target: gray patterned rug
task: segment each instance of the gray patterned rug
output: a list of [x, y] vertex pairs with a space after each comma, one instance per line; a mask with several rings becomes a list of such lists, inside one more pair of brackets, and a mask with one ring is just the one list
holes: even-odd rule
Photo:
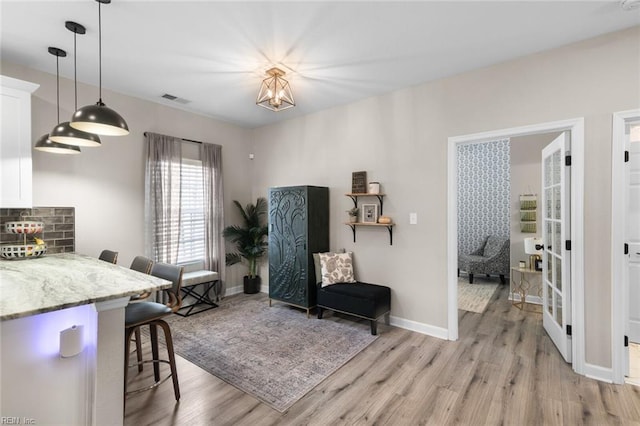
[[496, 290], [499, 284], [490, 282], [486, 279], [483, 280], [484, 277], [474, 277], [474, 284], [468, 284], [468, 277], [458, 277], [458, 309], [479, 313], [483, 313]]
[[240, 295], [223, 300], [219, 308], [184, 318], [172, 315], [169, 319], [176, 353], [214, 375], [281, 412], [285, 411], [298, 400], [375, 340], [377, 336], [371, 336], [368, 322], [336, 322], [328, 318], [319, 320], [314, 317], [307, 319], [306, 313], [277, 303], [270, 308], [266, 299], [258, 300]]

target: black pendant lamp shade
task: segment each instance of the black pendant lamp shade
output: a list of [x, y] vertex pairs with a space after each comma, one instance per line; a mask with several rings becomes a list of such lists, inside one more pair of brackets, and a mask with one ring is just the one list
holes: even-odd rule
[[[100, 146], [101, 142], [99, 136], [95, 134], [76, 129], [70, 126], [70, 122], [63, 122], [54, 127], [50, 134], [49, 139], [54, 142], [59, 143], [76, 146], [95, 147]], [[86, 29], [82, 25], [71, 21], [67, 21], [64, 26], [74, 33], [74, 86], [75, 108], [77, 111], [77, 89], [76, 42], [77, 34], [86, 34]]]
[[49, 134], [43, 134], [37, 141], [35, 145], [35, 149], [45, 152], [60, 154], [79, 154], [82, 152], [78, 146], [73, 146], [65, 144], [54, 142], [49, 139]]
[[77, 110], [74, 114], [70, 123], [71, 127], [87, 132], [91, 132], [99, 135], [116, 136], [123, 136], [129, 134], [128, 126], [125, 120], [115, 111], [104, 104], [101, 99], [94, 105], [88, 105]]
[[109, 4], [112, 0], [96, 0], [99, 5], [98, 12], [99, 10], [99, 101], [94, 105], [87, 105], [77, 110], [73, 115], [70, 124], [70, 126], [76, 129], [100, 135], [121, 136], [129, 134], [128, 126], [125, 120], [115, 111], [109, 108], [103, 103], [101, 93], [101, 86], [102, 82], [101, 71], [101, 4]]
[[[59, 154], [80, 154], [80, 148], [59, 143], [49, 140], [49, 134], [45, 134], [38, 139], [34, 147], [34, 149], [41, 151]], [[58, 123], [59, 121], [59, 57], [66, 57], [66, 52], [61, 49], [53, 47], [49, 47], [48, 52], [56, 57], [56, 67], [57, 89], [57, 107]]]

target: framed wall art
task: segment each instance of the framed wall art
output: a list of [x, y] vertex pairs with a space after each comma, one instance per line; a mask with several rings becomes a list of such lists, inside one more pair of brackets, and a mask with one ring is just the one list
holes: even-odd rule
[[373, 224], [377, 223], [378, 215], [378, 204], [363, 204], [361, 208], [362, 214], [362, 220], [361, 218], [362, 223], [373, 223]]
[[362, 194], [367, 192], [367, 175], [366, 171], [361, 171], [357, 172], [352, 172], [352, 193]]

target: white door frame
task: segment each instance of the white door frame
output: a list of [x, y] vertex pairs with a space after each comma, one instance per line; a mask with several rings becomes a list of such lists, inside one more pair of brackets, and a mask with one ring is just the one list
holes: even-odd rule
[[625, 137], [625, 131], [626, 121], [640, 119], [640, 109], [613, 113], [612, 132], [612, 204], [611, 227], [611, 271], [612, 293], [611, 303], [612, 321], [612, 379], [614, 383], [620, 384], [624, 383], [626, 367], [625, 349], [623, 345], [626, 323], [626, 294], [627, 289], [623, 281], [623, 270], [625, 266], [625, 257], [623, 250], [625, 239], [626, 210], [625, 203], [626, 196], [624, 163]]
[[572, 298], [572, 334], [573, 370], [580, 374], [584, 374], [585, 356], [584, 285], [584, 140], [584, 117], [572, 119], [459, 136], [448, 137], [448, 222], [447, 226], [448, 240], [447, 254], [448, 264], [448, 340], [458, 340], [458, 314], [457, 269], [458, 257], [457, 248], [458, 240], [457, 217], [458, 213], [457, 198], [457, 145], [473, 142], [485, 142], [500, 139], [536, 134], [566, 131], [570, 132], [572, 164], [571, 193], [571, 239], [572, 243], [571, 258]]

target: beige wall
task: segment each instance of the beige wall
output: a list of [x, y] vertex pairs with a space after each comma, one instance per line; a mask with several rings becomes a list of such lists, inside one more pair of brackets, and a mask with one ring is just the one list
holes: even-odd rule
[[[251, 164], [249, 158], [249, 131], [223, 122], [116, 93], [103, 90], [103, 98], [106, 104], [117, 111], [127, 120], [131, 133], [123, 137], [102, 137], [102, 146], [98, 148], [82, 148], [82, 154], [75, 156], [65, 156], [33, 151], [33, 202], [35, 206], [72, 206], [76, 208], [76, 249], [80, 253], [96, 256], [105, 248], [119, 251], [119, 264], [128, 266], [135, 255], [144, 254], [144, 132], [149, 131], [222, 145], [226, 220], [236, 218], [231, 203], [232, 199], [250, 200], [249, 176]], [[32, 134], [35, 139], [51, 130], [56, 123], [56, 83], [54, 75], [3, 62], [0, 74], [41, 84], [32, 97]], [[60, 120], [68, 120], [73, 112], [73, 81], [61, 78], [60, 94], [61, 107]], [[96, 102], [97, 87], [79, 84], [79, 106]], [[227, 278], [228, 286], [238, 285], [236, 274], [230, 273]]]
[[[331, 217], [331, 248], [354, 250], [358, 279], [390, 285], [392, 289], [392, 315], [425, 324], [447, 328], [447, 137], [579, 117], [585, 117], [585, 248], [586, 362], [605, 367], [610, 367], [611, 298], [609, 247], [610, 236], [611, 112], [636, 108], [640, 105], [640, 28], [636, 27], [576, 44], [339, 107], [254, 130], [255, 165], [252, 196], [266, 195], [268, 187], [299, 184], [325, 185], [330, 187]], [[398, 224], [394, 232], [394, 245], [389, 247], [386, 231], [374, 229], [358, 231], [357, 243], [352, 242], [350, 229], [343, 224], [351, 201], [342, 195], [350, 189], [351, 171], [366, 170], [370, 180], [381, 181], [386, 194], [385, 214], [393, 217]], [[409, 212], [418, 212], [418, 225], [408, 225]]]

